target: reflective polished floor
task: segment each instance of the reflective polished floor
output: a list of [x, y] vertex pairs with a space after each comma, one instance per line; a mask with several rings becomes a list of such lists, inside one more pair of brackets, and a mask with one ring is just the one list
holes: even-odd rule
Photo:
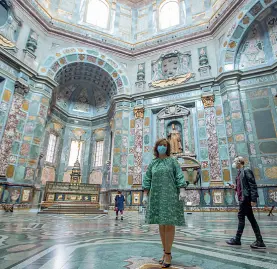
[[[149, 226], [144, 224], [144, 215], [134, 212], [127, 212], [123, 221], [115, 221], [114, 211], [107, 215], [81, 216], [47, 215], [37, 215], [36, 213], [16, 211], [12, 213], [0, 212], [0, 269], [12, 268], [19, 269], [73, 269], [77, 268], [100, 269], [115, 269], [119, 268], [136, 269], [149, 269], [162, 268], [157, 262], [161, 256], [162, 249], [159, 239], [158, 227], [154, 225]], [[265, 212], [255, 213], [267, 246], [267, 250], [252, 250], [249, 246], [255, 239], [250, 224], [246, 220], [246, 228], [242, 240], [242, 246], [233, 247], [226, 245], [225, 240], [233, 236], [236, 232], [237, 220], [236, 213], [201, 213], [185, 214], [186, 226], [177, 228], [175, 243], [172, 250], [172, 268], [201, 269], [254, 269], [259, 268], [277, 269], [277, 217], [268, 217]]]

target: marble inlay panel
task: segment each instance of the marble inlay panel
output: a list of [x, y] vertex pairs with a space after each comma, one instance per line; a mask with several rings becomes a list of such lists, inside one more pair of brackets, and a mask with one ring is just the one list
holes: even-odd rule
[[205, 108], [206, 129], [207, 134], [208, 150], [208, 154], [210, 162], [210, 175], [211, 181], [217, 181], [221, 180], [220, 157], [219, 159], [219, 155], [218, 140], [216, 129], [215, 108], [213, 107], [209, 107]]
[[17, 115], [22, 105], [24, 98], [23, 96], [18, 94], [14, 94], [13, 100], [12, 103], [7, 122], [6, 126], [0, 147], [0, 175], [6, 175], [6, 171], [8, 167], [9, 163], [9, 157], [11, 154], [12, 148], [12, 144], [15, 137], [16, 129], [18, 122], [18, 117]]
[[136, 118], [135, 121], [135, 139], [134, 158], [134, 171], [133, 184], [136, 185], [140, 185], [142, 182], [142, 175], [141, 177], [142, 169], [142, 157], [143, 151], [142, 153], [143, 147], [143, 118]]

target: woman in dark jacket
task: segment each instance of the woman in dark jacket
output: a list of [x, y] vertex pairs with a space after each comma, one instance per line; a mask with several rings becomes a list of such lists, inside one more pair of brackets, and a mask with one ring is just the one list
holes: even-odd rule
[[116, 216], [116, 220], [118, 220], [118, 213], [120, 210], [121, 216], [121, 220], [123, 220], [123, 216], [124, 206], [125, 198], [122, 194], [121, 191], [118, 191], [118, 193], [115, 198], [115, 206]]

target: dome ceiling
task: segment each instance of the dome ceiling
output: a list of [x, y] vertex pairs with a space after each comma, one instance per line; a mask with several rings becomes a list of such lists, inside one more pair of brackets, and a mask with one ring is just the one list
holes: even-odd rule
[[116, 86], [109, 74], [99, 67], [91, 64], [83, 63], [72, 63], [61, 69], [56, 75], [55, 80], [59, 85], [56, 90], [55, 105], [60, 109], [72, 115], [75, 115], [91, 117], [106, 113], [110, 104], [111, 97], [116, 94]]
[[[89, 42], [99, 41], [103, 47], [106, 45], [116, 49], [132, 51], [133, 54], [143, 50], [160, 46], [164, 44], [172, 44], [178, 40], [195, 39], [197, 33], [202, 36], [204, 32], [209, 33], [209, 28], [221, 21], [244, 1], [238, 0], [188, 0], [186, 1], [174, 0], [69, 0], [17, 0], [23, 5], [28, 5], [28, 7], [35, 9], [35, 16], [56, 29], [62, 29], [61, 35], [66, 32], [70, 32], [76, 34], [76, 38], [83, 37]], [[169, 23], [178, 15], [177, 23]], [[169, 3], [176, 6], [169, 7]]]

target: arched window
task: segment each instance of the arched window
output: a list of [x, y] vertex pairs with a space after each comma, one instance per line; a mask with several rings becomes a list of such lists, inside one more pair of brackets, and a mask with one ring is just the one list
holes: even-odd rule
[[50, 163], [54, 163], [55, 158], [55, 154], [57, 142], [57, 136], [53, 134], [50, 134], [48, 145], [46, 157], [46, 161]]
[[80, 141], [73, 140], [71, 141], [70, 152], [68, 166], [74, 166], [74, 165], [78, 157], [78, 160], [81, 164], [82, 158], [82, 154], [83, 141], [80, 142]]
[[0, 0], [0, 26], [2, 26], [7, 22], [8, 18], [8, 7], [5, 1], [1, 0], [3, 1]]
[[109, 6], [105, 0], [88, 0], [86, 15], [86, 22], [102, 28], [106, 28], [108, 27], [109, 13]]
[[159, 28], [162, 30], [167, 28], [172, 27], [179, 24], [180, 22], [180, 18], [179, 1], [175, 0], [165, 0], [161, 5], [159, 9]]
[[96, 142], [96, 146], [94, 162], [94, 166], [97, 167], [102, 166], [103, 164], [103, 153], [104, 145], [104, 141], [102, 140], [103, 141], [98, 141]]

